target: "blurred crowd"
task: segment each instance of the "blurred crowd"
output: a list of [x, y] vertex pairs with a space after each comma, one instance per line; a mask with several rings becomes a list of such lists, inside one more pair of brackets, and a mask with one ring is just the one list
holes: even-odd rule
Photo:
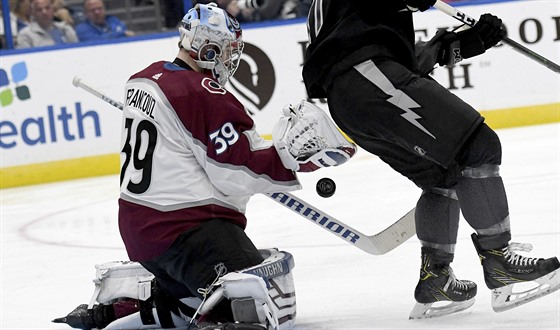
[[[126, 24], [115, 16], [106, 14], [104, 0], [83, 0], [83, 7], [80, 12], [80, 20], [75, 14], [75, 10], [67, 6], [63, 0], [9, 0], [11, 28], [13, 39], [14, 48], [26, 48], [47, 46], [71, 43], [75, 43], [81, 41], [100, 40], [131, 36], [135, 33], [127, 29]], [[2, 19], [2, 48], [5, 48], [4, 27]]]
[[[124, 22], [115, 16], [107, 14], [104, 0], [85, 0], [78, 6], [68, 6], [64, 0], [9, 0], [11, 29], [15, 48], [24, 48], [44, 46], [95, 40], [104, 40], [131, 36], [145, 31], [131, 31]], [[164, 29], [169, 30], [177, 27], [186, 11], [198, 3], [205, 4], [213, 2], [233, 15], [241, 22], [258, 22], [262, 21], [306, 17], [313, 0], [192, 0], [188, 1], [180, 0], [159, 0]], [[4, 23], [1, 15], [0, 36], [1, 48], [6, 48], [6, 41], [4, 37]], [[131, 3], [136, 6], [153, 4], [153, 0], [136, 0]], [[471, 0], [445, 0], [446, 2], [465, 1]]]
[[251, 22], [302, 17], [306, 17], [313, 0], [193, 0], [193, 5], [197, 3], [206, 4], [210, 2], [214, 2], [220, 7], [224, 9], [237, 18], [241, 22]]

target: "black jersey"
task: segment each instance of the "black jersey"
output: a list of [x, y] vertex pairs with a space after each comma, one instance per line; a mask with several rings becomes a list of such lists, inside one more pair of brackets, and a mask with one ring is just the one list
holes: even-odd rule
[[414, 52], [414, 31], [412, 13], [406, 7], [404, 0], [314, 0], [309, 13], [308, 22], [309, 45], [306, 52], [303, 75], [308, 95], [313, 98], [326, 97], [326, 91], [331, 79], [339, 73], [343, 72], [354, 65], [374, 56], [391, 56], [406, 66], [412, 69], [416, 64]]

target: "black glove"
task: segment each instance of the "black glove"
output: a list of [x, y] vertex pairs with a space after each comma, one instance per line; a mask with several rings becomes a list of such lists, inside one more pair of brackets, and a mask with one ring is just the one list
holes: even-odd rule
[[422, 12], [427, 10], [431, 7], [436, 3], [436, 0], [405, 0], [406, 5], [412, 10], [415, 11], [414, 9], [420, 10]]
[[418, 71], [424, 74], [426, 74], [432, 71], [436, 63], [442, 66], [452, 66], [463, 59], [460, 50], [460, 44], [456, 33], [447, 31], [444, 29], [440, 29], [433, 38], [426, 42], [422, 41], [417, 42], [415, 46], [418, 66]]
[[481, 54], [495, 45], [507, 35], [506, 31], [502, 27], [502, 21], [497, 17], [490, 14], [483, 14], [478, 22], [471, 28], [457, 33], [458, 38], [460, 41], [460, 48], [463, 59], [470, 58]]
[[488, 49], [492, 47], [502, 40], [506, 35], [506, 31], [502, 27], [502, 20], [496, 16], [489, 14], [482, 14], [478, 22], [471, 29], [476, 32], [482, 41], [485, 49]]

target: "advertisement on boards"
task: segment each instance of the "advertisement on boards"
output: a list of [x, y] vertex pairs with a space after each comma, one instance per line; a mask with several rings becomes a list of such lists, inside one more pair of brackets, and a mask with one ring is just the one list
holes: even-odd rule
[[[152, 63], [161, 60], [173, 60], [177, 52], [178, 33], [169, 33], [164, 36], [128, 40], [109, 44], [79, 45], [65, 48], [30, 52], [2, 53], [0, 68], [0, 142], [1, 162], [0, 169], [4, 184], [16, 172], [20, 178], [33, 172], [38, 178], [43, 174], [34, 168], [30, 170], [29, 165], [50, 164], [45, 171], [57, 171], [65, 161], [88, 158], [87, 164], [81, 163], [73, 171], [93, 174], [105, 155], [112, 155], [111, 171], [117, 173], [121, 122], [120, 111], [109, 104], [72, 85], [72, 79], [77, 76], [119, 102], [124, 98], [123, 86], [128, 77]], [[544, 114], [543, 122], [559, 117], [560, 97], [560, 80], [558, 74], [505, 45], [498, 45], [480, 56], [465, 60], [451, 68], [435, 68], [433, 78], [481, 112], [491, 121], [492, 114], [510, 110], [521, 114], [512, 125], [518, 125]], [[238, 71], [225, 87], [239, 98], [255, 121], [258, 132], [268, 139], [284, 105], [298, 102], [307, 97], [301, 74], [307, 42], [306, 24], [303, 20], [278, 24], [247, 26], [244, 30], [245, 48]], [[524, 1], [512, 1], [473, 6], [460, 6], [461, 10], [473, 17], [489, 12], [502, 17], [510, 38], [557, 63], [560, 62], [560, 9], [555, 1], [532, 1], [530, 6]], [[428, 40], [440, 28], [453, 29], [461, 24], [457, 21], [436, 9], [414, 15], [417, 40]], [[327, 111], [326, 99], [310, 100]], [[17, 184], [19, 180], [13, 180], [9, 185]]]

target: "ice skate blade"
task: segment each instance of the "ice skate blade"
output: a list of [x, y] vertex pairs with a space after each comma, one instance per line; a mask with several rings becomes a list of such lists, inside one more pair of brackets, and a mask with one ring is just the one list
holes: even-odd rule
[[531, 282], [539, 283], [536, 287], [517, 293], [512, 292], [515, 284], [513, 284], [498, 288], [492, 290], [492, 307], [495, 312], [503, 312], [525, 304], [554, 292], [560, 289], [560, 277], [559, 271], [558, 269], [541, 277]]
[[425, 319], [439, 317], [456, 313], [467, 309], [473, 305], [475, 301], [474, 297], [468, 300], [456, 302], [449, 302], [448, 304], [441, 306], [433, 306], [437, 303], [417, 303], [414, 307], [409, 316], [409, 320], [416, 319]]

